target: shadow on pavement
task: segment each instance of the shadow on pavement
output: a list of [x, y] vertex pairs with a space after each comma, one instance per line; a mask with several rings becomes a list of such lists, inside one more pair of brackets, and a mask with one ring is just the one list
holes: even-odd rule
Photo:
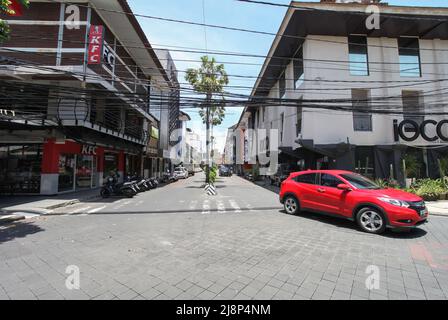
[[[335, 226], [339, 228], [343, 228], [354, 231], [364, 234], [368, 235], [368, 233], [364, 232], [359, 228], [355, 222], [341, 218], [331, 216], [307, 211], [305, 211], [294, 217], [302, 218], [319, 222]], [[427, 233], [426, 231], [420, 228], [409, 229], [405, 230], [393, 230], [388, 228], [384, 234], [378, 235], [389, 238], [408, 239], [413, 239], [420, 238], [426, 235]], [[280, 211], [286, 215], [290, 215], [283, 210]]]
[[0, 225], [0, 244], [10, 241], [12, 241], [18, 238], [25, 238], [30, 235], [36, 234], [45, 230], [31, 222], [18, 222], [16, 223], [7, 224], [3, 225]]

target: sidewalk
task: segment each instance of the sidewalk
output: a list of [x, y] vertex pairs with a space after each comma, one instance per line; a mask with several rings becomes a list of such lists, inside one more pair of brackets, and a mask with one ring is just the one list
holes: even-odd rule
[[428, 208], [430, 213], [431, 214], [443, 216], [447, 216], [448, 218], [448, 201], [444, 200], [440, 200], [442, 201], [428, 202], [426, 202]]
[[53, 196], [0, 196], [0, 216], [5, 215], [29, 213], [31, 214], [44, 215], [49, 213], [54, 209], [74, 204], [83, 201], [91, 200], [100, 197], [100, 188], [90, 190], [82, 191]]

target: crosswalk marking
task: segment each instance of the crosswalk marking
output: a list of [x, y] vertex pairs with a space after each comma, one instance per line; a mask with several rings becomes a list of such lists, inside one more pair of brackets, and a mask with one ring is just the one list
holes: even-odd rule
[[102, 210], [106, 208], [106, 206], [101, 206], [103, 207], [96, 208], [91, 210], [86, 213], [90, 214], [95, 213]]
[[234, 210], [234, 212], [239, 213], [241, 213], [240, 207], [238, 205], [235, 200], [231, 199], [230, 198], [229, 202], [231, 206]]
[[202, 214], [210, 214], [210, 204], [209, 200], [204, 200], [203, 205], [203, 209]]
[[218, 204], [218, 213], [224, 213], [226, 212], [225, 207], [225, 206], [222, 200], [217, 200]]
[[197, 200], [193, 200], [190, 202], [189, 209], [190, 211], [195, 210], [198, 202]]

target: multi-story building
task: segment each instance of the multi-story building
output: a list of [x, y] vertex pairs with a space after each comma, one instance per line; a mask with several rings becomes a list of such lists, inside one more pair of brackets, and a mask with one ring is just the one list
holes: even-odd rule
[[154, 175], [163, 170], [163, 147], [160, 142], [161, 132], [165, 132], [168, 122], [164, 123], [160, 111], [178, 107], [178, 98], [164, 99], [166, 93], [177, 92], [177, 81], [154, 52], [139, 24], [125, 0], [51, 1], [32, 1], [29, 9], [24, 11], [22, 16], [4, 17], [12, 28], [10, 39], [0, 45], [0, 95], [0, 184], [2, 193], [54, 194], [101, 186], [104, 177], [117, 172], [121, 179], [128, 174]]
[[[250, 127], [277, 130], [281, 164], [288, 164], [293, 169], [335, 168], [352, 170], [374, 177], [396, 179], [403, 183], [405, 171], [407, 176], [424, 177], [437, 177], [447, 169], [448, 149], [448, 125], [446, 97], [446, 89], [448, 74], [448, 8], [438, 8], [392, 6], [371, 1], [360, 3], [337, 3], [333, 0], [319, 3], [293, 2], [287, 12], [268, 54], [252, 92], [252, 100], [245, 109], [241, 121], [248, 123]], [[366, 13], [367, 5], [373, 3], [379, 7], [379, 17]], [[372, 27], [372, 18], [380, 19], [379, 28]]]

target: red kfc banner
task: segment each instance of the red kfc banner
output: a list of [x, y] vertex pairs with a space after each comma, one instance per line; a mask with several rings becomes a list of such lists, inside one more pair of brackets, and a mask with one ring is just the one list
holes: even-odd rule
[[101, 64], [101, 61], [103, 45], [104, 27], [102, 26], [93, 26], [93, 24], [90, 28], [89, 35], [88, 61], [89, 66], [90, 65], [97, 64]]

